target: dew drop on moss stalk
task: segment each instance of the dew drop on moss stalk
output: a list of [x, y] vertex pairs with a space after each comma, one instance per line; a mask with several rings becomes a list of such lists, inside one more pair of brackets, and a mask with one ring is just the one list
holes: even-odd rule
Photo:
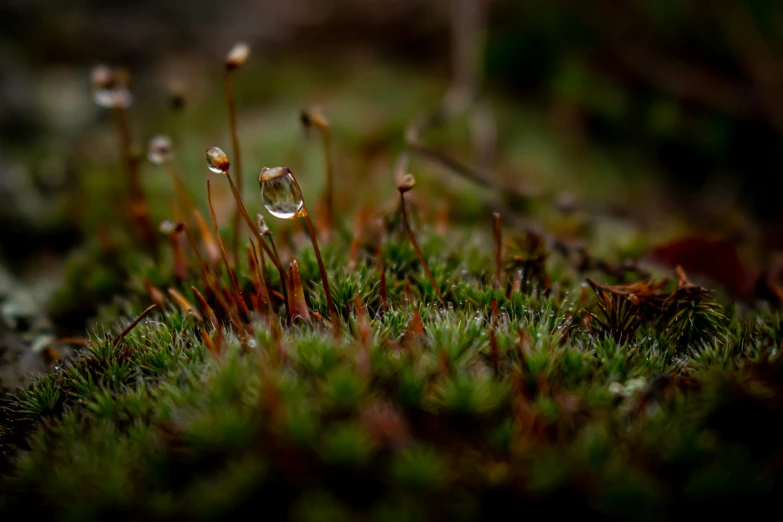
[[263, 202], [267, 210], [276, 217], [283, 219], [291, 219], [297, 217], [304, 217], [306, 213], [301, 191], [290, 170], [286, 167], [276, 167], [272, 168], [263, 168], [259, 176], [259, 181], [261, 188]]
[[217, 147], [212, 147], [206, 151], [206, 159], [208, 167], [213, 173], [224, 174], [229, 170], [230, 164], [229, 160], [224, 151]]

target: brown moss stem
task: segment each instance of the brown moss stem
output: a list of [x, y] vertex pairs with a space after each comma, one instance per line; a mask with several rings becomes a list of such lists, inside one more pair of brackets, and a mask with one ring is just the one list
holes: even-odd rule
[[268, 292], [271, 287], [272, 286], [268, 284], [269, 280], [268, 270], [267, 270], [263, 251], [260, 251], [251, 237], [250, 241], [251, 243], [248, 251], [253, 258], [254, 268], [256, 272], [254, 276], [258, 279], [264, 278], [263, 279], [267, 284], [266, 289], [266, 294], [265, 299], [267, 303], [267, 307], [270, 318], [274, 319], [276, 314], [275, 315], [272, 303], [273, 295]]
[[[260, 233], [248, 214], [241, 199], [240, 194], [237, 187], [234, 183], [230, 174], [227, 170], [226, 175], [230, 187], [238, 208], [239, 212], [246, 222], [262, 248], [272, 260], [280, 275], [283, 299], [287, 312], [289, 309], [289, 299], [287, 289], [287, 276], [277, 255], [275, 250], [274, 254], [267, 245]], [[272, 295], [271, 284], [268, 288], [269, 295]]]
[[196, 287], [191, 286], [191, 290], [192, 290], [202, 310], [206, 316], [208, 321], [211, 323], [214, 328], [217, 328], [219, 323], [215, 313], [211, 306], [208, 303], [206, 299]]
[[495, 256], [495, 263], [494, 286], [496, 291], [501, 285], [502, 263], [502, 232], [500, 218], [500, 214], [496, 212], [493, 215], [493, 235], [496, 243]]
[[113, 345], [116, 346], [122, 341], [145, 316], [155, 308], [158, 306], [154, 304], [145, 309], [133, 322], [128, 325], [118, 337], [114, 340]]
[[241, 293], [239, 289], [235, 274], [227, 255], [221, 238], [220, 238], [217, 221], [212, 202], [210, 181], [207, 179], [207, 188], [209, 208], [215, 236], [220, 249], [221, 255], [225, 266], [228, 273], [230, 282], [238, 305], [242, 299]]
[[118, 139], [122, 161], [127, 171], [129, 212], [131, 217], [138, 228], [143, 241], [154, 258], [158, 258], [159, 251], [158, 238], [150, 218], [148, 204], [141, 183], [138, 157], [134, 157], [132, 150], [132, 142], [130, 128], [126, 110], [121, 107], [115, 107], [113, 111], [115, 128]]
[[193, 215], [194, 212], [198, 210], [195, 200], [188, 189], [183, 180], [180, 171], [173, 162], [170, 161], [166, 163], [166, 169], [170, 176], [175, 189], [175, 192], [180, 209], [183, 217], [189, 214]]
[[389, 311], [389, 303], [388, 292], [385, 269], [385, 264], [382, 251], [380, 246], [376, 246], [377, 268], [379, 272], [380, 283], [379, 289], [381, 301], [380, 309], [384, 312]]
[[320, 129], [322, 136], [324, 152], [324, 158], [326, 165], [326, 175], [327, 179], [326, 192], [326, 224], [325, 228], [330, 234], [334, 223], [334, 206], [333, 183], [334, 169], [331, 148], [331, 133], [328, 125]]
[[232, 310], [219, 291], [214, 283], [208, 266], [205, 262], [200, 253], [197, 245], [187, 225], [183, 224], [183, 228], [193, 251], [197, 258], [205, 284], [209, 290], [215, 297], [225, 312], [230, 315]]
[[308, 213], [305, 211], [304, 219], [308, 233], [310, 236], [311, 240], [319, 267], [329, 310], [332, 317], [332, 321], [335, 328], [335, 333], [339, 332], [341, 328], [341, 322], [334, 305], [325, 268], [323, 262], [317, 241], [316, 234]]
[[[235, 171], [238, 177], [238, 190], [241, 195], [243, 187], [243, 175], [241, 167], [241, 158], [236, 119], [236, 113], [233, 90], [232, 73], [232, 69], [227, 69], [224, 76], [225, 80], [225, 93], [228, 110], [230, 131], [232, 144], [233, 154], [232, 158]], [[233, 215], [232, 224], [233, 233], [232, 244], [232, 253], [235, 263], [239, 263], [239, 237], [240, 213], [238, 209]]]
[[490, 328], [489, 333], [490, 355], [490, 359], [492, 364], [493, 372], [497, 379], [500, 375], [500, 369], [499, 365], [500, 357], [496, 331], [498, 324], [499, 316], [497, 299], [493, 299], [492, 302]]
[[402, 217], [408, 234], [417, 256], [429, 281], [433, 288], [439, 300], [445, 305], [447, 305], [438, 286], [432, 274], [416, 240], [415, 235], [410, 225], [407, 214], [405, 202], [404, 191], [400, 190], [400, 197]]
[[[271, 281], [266, 263], [264, 250], [257, 246], [255, 242], [250, 238], [257, 264], [260, 268], [268, 295], [269, 300], [271, 301], [274, 295], [271, 285]], [[270, 242], [275, 252], [274, 243], [270, 238]]]

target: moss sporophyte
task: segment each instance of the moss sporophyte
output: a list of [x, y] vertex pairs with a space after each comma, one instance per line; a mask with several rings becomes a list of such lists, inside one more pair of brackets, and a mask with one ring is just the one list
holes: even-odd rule
[[[244, 42], [237, 42], [228, 52], [225, 59], [225, 72], [224, 79], [226, 103], [228, 109], [229, 123], [235, 168], [238, 180], [238, 190], [241, 195], [244, 185], [244, 178], [241, 166], [241, 154], [237, 126], [237, 121], [233, 87], [233, 79], [234, 71], [244, 65], [250, 54], [250, 46]], [[237, 208], [232, 221], [233, 228], [232, 251], [234, 262], [238, 264], [240, 212]]]
[[[264, 237], [258, 228], [251, 219], [242, 201], [239, 191], [234, 183], [230, 173], [230, 162], [226, 154], [219, 147], [212, 147], [206, 151], [206, 159], [208, 168], [213, 172], [226, 175], [231, 191], [236, 203], [238, 211], [255, 237], [259, 246], [272, 261], [276, 268], [280, 277], [281, 285], [281, 292], [286, 308], [290, 317], [290, 313], [289, 299], [287, 289], [287, 276], [282, 264], [275, 250], [273, 250], [267, 245]], [[268, 295], [272, 296], [272, 290], [270, 281], [267, 277], [265, 281], [267, 287]]]
[[341, 327], [341, 321], [336, 311], [333, 300], [326, 271], [323, 262], [315, 231], [308, 213], [301, 189], [292, 171], [287, 167], [280, 166], [271, 168], [265, 167], [261, 169], [258, 179], [262, 195], [262, 200], [266, 209], [274, 216], [283, 219], [303, 218], [314, 249], [320, 272], [335, 335], [339, 335]]

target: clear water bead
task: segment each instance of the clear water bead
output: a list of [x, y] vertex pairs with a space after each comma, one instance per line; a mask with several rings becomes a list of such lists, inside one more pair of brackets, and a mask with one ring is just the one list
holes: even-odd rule
[[286, 167], [278, 167], [268, 168], [264, 167], [259, 174], [259, 182], [261, 189], [263, 202], [267, 210], [276, 217], [283, 219], [289, 219], [306, 216], [302, 194], [300, 189], [290, 170]]
[[208, 167], [213, 173], [224, 174], [229, 171], [230, 163], [228, 157], [219, 147], [212, 147], [206, 151], [206, 159]]
[[175, 232], [177, 227], [176, 223], [170, 220], [163, 220], [159, 225], [159, 231], [165, 235], [169, 235]]
[[148, 158], [150, 162], [157, 165], [161, 165], [171, 160], [173, 156], [171, 139], [165, 135], [157, 135], [150, 140], [148, 148]]
[[111, 89], [102, 89], [93, 91], [93, 99], [96, 104], [103, 108], [119, 108], [126, 109], [132, 106], [132, 96], [127, 88], [123, 87], [119, 87]]
[[104, 65], [97, 65], [91, 72], [91, 84], [94, 102], [99, 106], [103, 108], [117, 108], [128, 109], [132, 104], [132, 96], [128, 88], [129, 76], [126, 71], [119, 69], [112, 69]]

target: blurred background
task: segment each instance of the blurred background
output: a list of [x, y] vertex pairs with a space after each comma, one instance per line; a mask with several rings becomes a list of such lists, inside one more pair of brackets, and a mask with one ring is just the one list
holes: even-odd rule
[[[775, 0], [723, 2], [706, 0], [536, 0], [316, 0], [201, 2], [5, 0], [0, 7], [0, 249], [5, 295], [17, 280], [52, 286], [91, 278], [113, 290], [110, 274], [64, 267], [62, 262], [99, 234], [114, 238], [111, 186], [122, 174], [109, 114], [92, 103], [88, 73], [96, 63], [125, 66], [131, 73], [134, 99], [131, 121], [137, 147], [161, 131], [173, 136], [178, 160], [195, 190], [203, 192], [203, 150], [212, 145], [228, 146], [227, 116], [222, 95], [222, 66], [226, 51], [240, 39], [249, 43], [253, 54], [236, 79], [240, 134], [245, 154], [246, 198], [257, 198], [254, 175], [265, 164], [287, 164], [304, 172], [305, 192], [322, 189], [320, 149], [302, 133], [297, 114], [303, 107], [320, 104], [334, 128], [339, 184], [363, 187], [364, 199], [378, 205], [394, 195], [392, 168], [409, 121], [432, 110], [461, 81], [477, 102], [471, 115], [432, 135], [432, 141], [458, 157], [493, 173], [492, 181], [479, 187], [442, 165], [415, 163], [442, 199], [421, 202], [463, 224], [487, 218], [487, 198], [471, 199], [473, 191], [519, 189], [504, 207], [544, 223], [561, 236], [586, 236], [597, 251], [618, 256], [643, 254], [658, 244], [688, 234], [718, 242], [731, 260], [717, 271], [736, 295], [746, 294], [758, 274], [770, 270], [771, 253], [783, 247], [780, 196], [783, 185], [783, 4]], [[157, 219], [165, 218], [171, 194], [166, 177], [148, 164], [143, 175]], [[345, 192], [339, 197], [345, 223], [363, 202]], [[172, 96], [181, 96], [185, 108], [171, 108]], [[739, 259], [733, 248], [752, 250]], [[583, 213], [574, 226], [573, 210]]]

